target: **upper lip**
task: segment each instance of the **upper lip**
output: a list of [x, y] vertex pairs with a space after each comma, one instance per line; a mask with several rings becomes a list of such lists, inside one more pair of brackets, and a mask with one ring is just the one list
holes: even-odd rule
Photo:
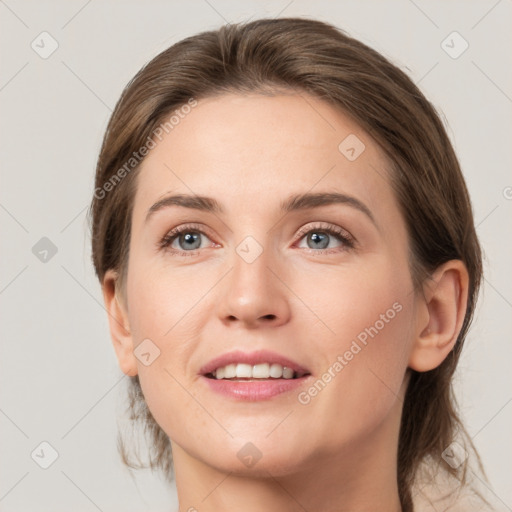
[[274, 352], [266, 350], [260, 350], [252, 352], [246, 352], [239, 350], [235, 350], [217, 357], [211, 360], [200, 369], [200, 375], [206, 375], [211, 373], [218, 368], [223, 367], [229, 364], [240, 363], [254, 365], [262, 363], [277, 364], [293, 369], [298, 375], [309, 374], [308, 370], [292, 360], [286, 357]]

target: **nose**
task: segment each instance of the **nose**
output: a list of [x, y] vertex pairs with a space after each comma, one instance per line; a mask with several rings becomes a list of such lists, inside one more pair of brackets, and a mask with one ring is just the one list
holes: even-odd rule
[[264, 250], [254, 261], [248, 262], [238, 255], [234, 254], [233, 267], [224, 280], [224, 284], [220, 292], [218, 307], [218, 313], [221, 321], [227, 325], [238, 324], [250, 329], [266, 326], [277, 326], [288, 323], [290, 316], [289, 290], [285, 284], [286, 278], [279, 264]]

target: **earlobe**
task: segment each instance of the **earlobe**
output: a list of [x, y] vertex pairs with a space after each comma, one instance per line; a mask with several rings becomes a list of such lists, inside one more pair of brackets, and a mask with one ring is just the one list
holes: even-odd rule
[[126, 308], [119, 296], [120, 292], [118, 288], [118, 274], [113, 270], [108, 270], [105, 274], [102, 285], [102, 291], [105, 305], [108, 315], [109, 327], [111, 338], [121, 370], [128, 376], [134, 376], [138, 374], [136, 359], [133, 352], [133, 341], [129, 325], [128, 316]]
[[424, 372], [434, 369], [443, 362], [455, 345], [463, 323], [467, 306], [469, 279], [467, 270], [462, 260], [451, 260], [438, 267], [424, 287], [424, 295], [418, 297], [419, 302], [416, 333], [409, 360], [409, 367], [419, 372]]

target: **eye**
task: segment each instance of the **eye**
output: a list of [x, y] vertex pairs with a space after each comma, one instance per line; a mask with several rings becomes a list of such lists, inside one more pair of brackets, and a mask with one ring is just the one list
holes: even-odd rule
[[[355, 247], [355, 239], [346, 231], [336, 226], [313, 225], [301, 229], [297, 235], [300, 241], [307, 236], [306, 241], [309, 249], [316, 253], [325, 253], [338, 252]], [[197, 254], [197, 251], [203, 248], [201, 238], [203, 236], [210, 240], [199, 225], [190, 224], [179, 226], [170, 231], [160, 240], [159, 245], [160, 249], [169, 251], [180, 256], [193, 256]], [[338, 247], [328, 248], [333, 239], [337, 240], [339, 244]]]
[[[163, 237], [159, 243], [159, 247], [184, 256], [195, 255], [197, 250], [201, 249], [201, 236], [207, 236], [197, 225], [182, 225], [172, 230]], [[173, 245], [178, 245], [178, 247], [173, 247]]]
[[[330, 226], [326, 227], [321, 225], [313, 225], [301, 229], [298, 234], [301, 239], [306, 237], [307, 248], [314, 249], [313, 252], [337, 252], [353, 248], [355, 244], [354, 238], [346, 231], [336, 226]], [[330, 248], [334, 251], [328, 249], [329, 243], [334, 239], [341, 243], [338, 247]]]

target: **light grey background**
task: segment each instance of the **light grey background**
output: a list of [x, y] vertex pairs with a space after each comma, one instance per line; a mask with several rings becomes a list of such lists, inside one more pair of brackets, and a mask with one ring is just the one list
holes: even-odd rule
[[[125, 84], [149, 59], [183, 37], [230, 22], [267, 17], [307, 16], [331, 22], [385, 54], [409, 74], [441, 112], [463, 167], [473, 202], [478, 232], [486, 254], [484, 289], [456, 380], [457, 392], [468, 429], [482, 455], [498, 503], [512, 509], [511, 426], [512, 422], [511, 321], [512, 305], [510, 216], [512, 207], [511, 142], [512, 124], [511, 1], [291, 1], [192, 0], [188, 2], [88, 0], [56, 1], [0, 0], [1, 67], [0, 78], [0, 128], [2, 181], [0, 203], [2, 251], [0, 289], [2, 320], [0, 391], [0, 511], [169, 511], [177, 508], [174, 491], [150, 471], [138, 472], [135, 481], [121, 464], [116, 451], [117, 418], [125, 404], [127, 379], [119, 370], [110, 339], [99, 286], [90, 263], [90, 243], [85, 214], [92, 194], [95, 162], [109, 115]], [[38, 446], [45, 440], [59, 453], [56, 461], [45, 471], [32, 458], [49, 461], [50, 450]], [[36, 244], [45, 236], [57, 247], [56, 255], [44, 254]], [[51, 50], [52, 39], [39, 35], [46, 30], [59, 46], [46, 60], [39, 53]], [[451, 32], [457, 31], [470, 46], [457, 58], [452, 58], [465, 44]]]

